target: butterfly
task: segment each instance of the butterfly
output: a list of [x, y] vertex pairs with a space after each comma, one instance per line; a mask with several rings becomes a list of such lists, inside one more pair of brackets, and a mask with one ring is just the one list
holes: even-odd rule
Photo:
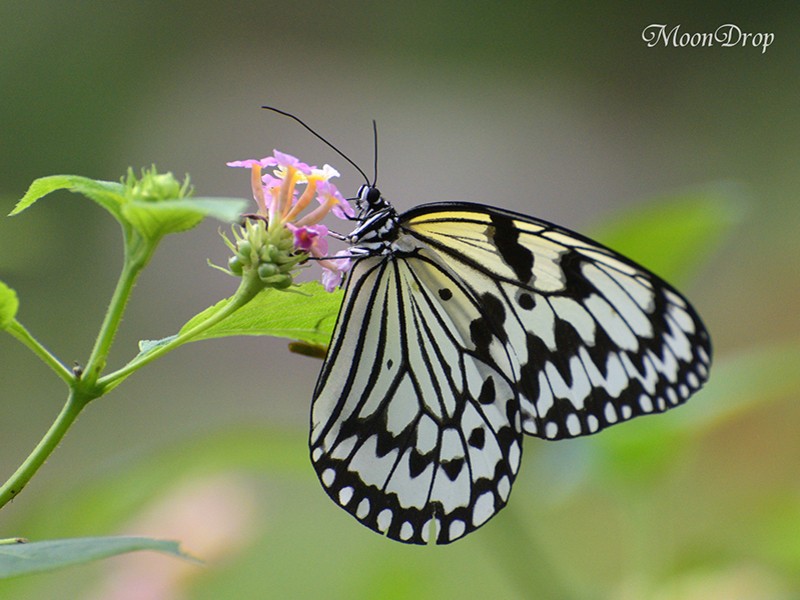
[[587, 237], [542, 220], [490, 206], [460, 202], [426, 203], [400, 215], [372, 184], [359, 189], [357, 227], [349, 237], [354, 264], [347, 281], [343, 303], [313, 397], [310, 440], [311, 460], [327, 495], [364, 525], [396, 541], [418, 544], [448, 544], [479, 528], [505, 506], [520, 466], [523, 434], [554, 440], [587, 435], [637, 416], [665, 411], [686, 401], [708, 378], [711, 359], [711, 339], [695, 310], [677, 290], [643, 267]]

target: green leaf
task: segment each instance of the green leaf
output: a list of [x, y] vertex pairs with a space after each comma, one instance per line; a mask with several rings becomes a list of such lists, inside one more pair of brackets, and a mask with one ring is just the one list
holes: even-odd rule
[[15, 319], [19, 304], [18, 298], [16, 292], [0, 280], [0, 329], [6, 329]]
[[[131, 226], [147, 239], [158, 239], [166, 234], [188, 230], [195, 226], [206, 217], [212, 217], [225, 222], [234, 222], [249, 203], [245, 200], [234, 198], [166, 198], [155, 201], [149, 201], [130, 196], [132, 187], [138, 180], [132, 179], [129, 185], [113, 182], [101, 181], [73, 175], [56, 175], [36, 179], [9, 215], [11, 216], [21, 213], [47, 194], [60, 190], [79, 193], [91, 199], [107, 210], [124, 226]], [[153, 171], [142, 176], [162, 177]]]
[[[250, 302], [227, 318], [197, 336], [192, 341], [214, 338], [241, 335], [265, 335], [299, 340], [313, 344], [325, 344], [329, 342], [344, 293], [340, 290], [330, 293], [325, 291], [319, 282], [307, 282], [289, 290], [265, 289], [253, 298]], [[195, 316], [182, 327], [181, 332], [185, 332], [203, 320], [207, 319], [226, 304], [229, 300], [223, 300]]]
[[95, 180], [81, 176], [71, 175], [54, 175], [34, 180], [25, 194], [8, 216], [13, 216], [22, 212], [46, 195], [59, 190], [65, 190], [83, 195], [95, 201], [109, 212], [118, 220], [123, 221], [121, 208], [125, 201], [124, 186], [119, 183]]
[[241, 215], [246, 209], [251, 202], [240, 198], [226, 197], [193, 197], [189, 200], [195, 210], [199, 211], [206, 217], [210, 217], [226, 223], [235, 222], [241, 218]]
[[96, 537], [92, 538], [75, 538], [28, 543], [4, 544], [0, 545], [0, 578], [5, 578], [51, 570], [92, 561], [134, 551], [153, 550], [190, 560], [196, 560], [181, 552], [178, 542], [140, 537]]
[[595, 237], [615, 250], [629, 256], [668, 281], [674, 281], [685, 276], [718, 248], [724, 239], [743, 218], [747, 209], [745, 197], [741, 190], [732, 185], [719, 184], [707, 188], [662, 199], [646, 207], [630, 213], [612, 224], [595, 231]]
[[201, 222], [207, 216], [213, 217], [224, 222], [235, 222], [248, 205], [246, 200], [232, 198], [189, 198], [191, 199], [167, 200], [158, 202], [136, 201], [130, 201], [123, 204], [122, 213], [125, 219], [144, 237], [148, 239], [157, 239], [171, 233], [175, 233], [191, 229]]

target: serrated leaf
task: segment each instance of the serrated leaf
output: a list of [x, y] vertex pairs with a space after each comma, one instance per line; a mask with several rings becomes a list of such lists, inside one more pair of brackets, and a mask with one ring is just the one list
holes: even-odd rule
[[734, 186], [721, 184], [701, 190], [689, 192], [669, 198], [665, 198], [646, 207], [629, 213], [612, 224], [594, 232], [594, 237], [615, 250], [632, 258], [668, 281], [674, 281], [686, 276], [691, 270], [713, 253], [728, 233], [742, 220], [747, 208], [743, 193]]
[[[218, 324], [205, 331], [191, 341], [238, 335], [265, 335], [299, 340], [313, 344], [327, 344], [330, 340], [343, 296], [341, 289], [329, 294], [318, 282], [308, 282], [298, 286], [292, 291], [265, 289], [246, 305]], [[228, 300], [224, 300], [198, 314], [183, 326], [181, 332], [187, 331], [225, 306]]]
[[0, 329], [5, 329], [9, 326], [16, 316], [19, 305], [19, 301], [15, 291], [0, 280]]
[[79, 193], [95, 201], [119, 220], [122, 220], [121, 207], [125, 201], [123, 185], [119, 183], [95, 180], [81, 176], [71, 175], [54, 175], [34, 180], [25, 194], [19, 201], [8, 216], [13, 216], [22, 212], [46, 195], [59, 190], [65, 190], [75, 193]]
[[0, 578], [5, 578], [57, 569], [135, 551], [152, 550], [172, 555], [183, 559], [194, 560], [180, 550], [178, 542], [141, 537], [96, 537], [92, 538], [75, 538], [28, 543], [6, 544], [0, 545]]

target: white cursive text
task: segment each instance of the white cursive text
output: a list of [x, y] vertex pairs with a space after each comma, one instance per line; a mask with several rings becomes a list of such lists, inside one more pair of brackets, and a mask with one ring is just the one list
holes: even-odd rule
[[775, 37], [775, 33], [754, 33], [744, 32], [735, 24], [725, 24], [720, 26], [712, 33], [680, 33], [680, 25], [676, 25], [668, 30], [666, 24], [650, 24], [642, 30], [642, 40], [651, 48], [661, 43], [665, 47], [711, 47], [717, 44], [721, 47], [748, 46], [761, 49], [762, 55], [767, 49], [773, 42]]

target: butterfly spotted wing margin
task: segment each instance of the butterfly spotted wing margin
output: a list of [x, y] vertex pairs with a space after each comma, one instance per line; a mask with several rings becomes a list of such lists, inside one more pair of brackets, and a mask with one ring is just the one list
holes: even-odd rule
[[329, 352], [318, 381], [312, 408], [310, 442], [312, 462], [326, 491], [332, 499], [368, 527], [395, 540], [410, 543], [449, 543], [481, 526], [506, 504], [521, 458], [521, 425], [517, 392], [509, 377], [511, 358], [502, 342], [502, 335], [482, 314], [483, 306], [446, 268], [422, 248], [407, 253], [395, 252], [359, 259], [351, 273]]
[[512, 360], [508, 377], [518, 388], [523, 432], [547, 439], [558, 439], [594, 433], [608, 426], [640, 415], [662, 412], [686, 401], [707, 380], [711, 359], [710, 337], [694, 309], [680, 293], [655, 275], [625, 257], [581, 235], [559, 226], [512, 212], [468, 203], [440, 203], [420, 206], [400, 216], [402, 232], [434, 250], [494, 316], [497, 328], [502, 329]]

